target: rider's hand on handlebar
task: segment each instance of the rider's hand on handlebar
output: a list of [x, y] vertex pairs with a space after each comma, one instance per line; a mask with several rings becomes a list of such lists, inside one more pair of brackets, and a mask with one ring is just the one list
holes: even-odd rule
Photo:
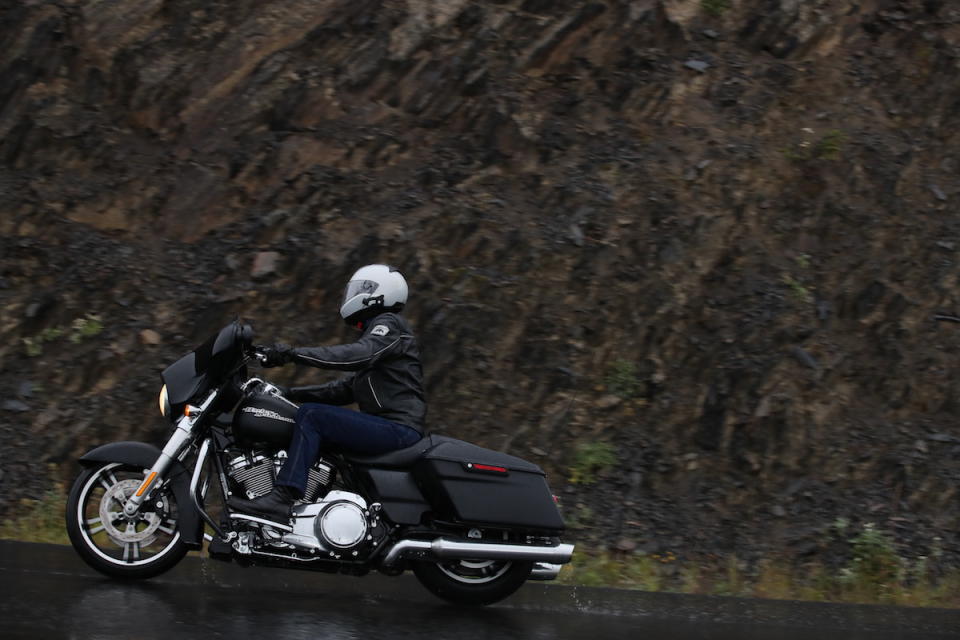
[[263, 367], [268, 368], [281, 366], [287, 363], [291, 360], [292, 350], [290, 346], [283, 343], [278, 343], [271, 346], [262, 346], [257, 348], [260, 355], [259, 359]]

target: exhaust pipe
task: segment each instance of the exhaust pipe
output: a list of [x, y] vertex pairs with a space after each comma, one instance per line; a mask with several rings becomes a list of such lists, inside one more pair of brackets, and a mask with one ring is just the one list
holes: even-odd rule
[[411, 540], [401, 540], [392, 547], [382, 562], [383, 566], [391, 566], [400, 558], [412, 558], [435, 561], [464, 559], [479, 560], [501, 560], [530, 561], [552, 565], [570, 562], [574, 548], [573, 544], [560, 544], [556, 546], [534, 546], [510, 544], [461, 542], [440, 538], [431, 541]]
[[556, 579], [563, 565], [541, 562], [536, 562], [529, 577], [529, 580], [541, 581], [547, 581]]

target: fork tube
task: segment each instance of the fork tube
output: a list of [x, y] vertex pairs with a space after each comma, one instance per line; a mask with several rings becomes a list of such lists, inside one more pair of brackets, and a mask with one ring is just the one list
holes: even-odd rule
[[184, 452], [194, 438], [194, 428], [206, 409], [210, 406], [217, 395], [217, 391], [212, 391], [196, 411], [191, 411], [191, 415], [185, 415], [177, 421], [175, 430], [162, 450], [161, 454], [148, 471], [144, 480], [134, 494], [128, 497], [124, 506], [124, 513], [128, 516], [134, 516], [149, 493], [151, 486], [158, 485], [163, 481], [166, 472], [183, 451]]

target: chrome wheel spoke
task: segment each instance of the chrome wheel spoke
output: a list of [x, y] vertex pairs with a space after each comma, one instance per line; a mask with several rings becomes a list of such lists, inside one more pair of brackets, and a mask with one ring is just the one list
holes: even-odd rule
[[100, 523], [99, 526], [88, 528], [88, 532], [91, 536], [105, 530], [105, 526], [102, 522], [100, 517], [94, 517], [86, 520], [86, 525], [91, 526]]
[[172, 519], [167, 519], [165, 522], [157, 527], [160, 531], [169, 535], [174, 535], [175, 531], [176, 521]]
[[113, 472], [108, 470], [104, 474], [99, 477], [99, 484], [108, 492], [119, 482], [116, 476]]
[[441, 571], [458, 582], [469, 584], [482, 584], [495, 580], [505, 573], [513, 563], [500, 561], [475, 561], [467, 560], [446, 564], [437, 564]]
[[129, 542], [124, 544], [123, 559], [124, 562], [134, 562], [140, 559], [140, 544], [137, 542]]

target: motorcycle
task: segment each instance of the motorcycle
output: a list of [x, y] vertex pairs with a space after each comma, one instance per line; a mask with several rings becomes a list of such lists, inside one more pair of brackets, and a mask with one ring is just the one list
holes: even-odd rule
[[[540, 467], [522, 459], [445, 436], [430, 435], [408, 448], [372, 457], [343, 451], [325, 451], [310, 470], [305, 496], [293, 506], [289, 522], [277, 522], [230, 510], [226, 499], [233, 494], [254, 498], [270, 493], [293, 432], [298, 405], [285, 397], [282, 388], [247, 373], [250, 362], [264, 362], [263, 350], [253, 345], [253, 328], [238, 321], [228, 325], [163, 371], [159, 410], [173, 424], [173, 433], [162, 449], [143, 442], [114, 442], [93, 449], [79, 459], [83, 469], [71, 487], [66, 508], [66, 528], [75, 550], [86, 563], [106, 576], [139, 580], [159, 575], [176, 565], [189, 550], [200, 550], [207, 539], [209, 557], [239, 563], [363, 575], [373, 570], [396, 576], [409, 569], [431, 593], [453, 603], [483, 605], [505, 599], [528, 580], [552, 580], [571, 558], [575, 546], [559, 541], [565, 525]], [[212, 485], [219, 488], [219, 511], [207, 504]]]

